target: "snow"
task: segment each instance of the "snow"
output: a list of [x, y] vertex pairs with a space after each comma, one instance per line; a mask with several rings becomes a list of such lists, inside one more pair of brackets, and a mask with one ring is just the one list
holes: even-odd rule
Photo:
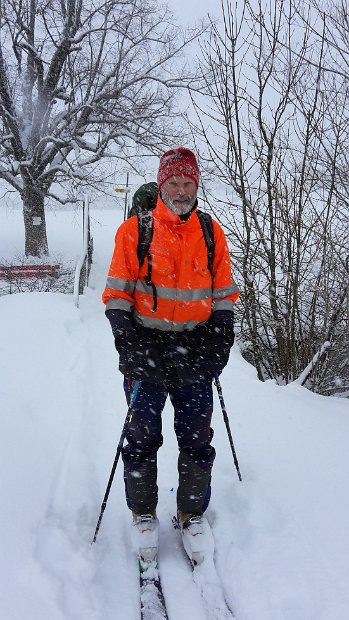
[[[131, 542], [131, 519], [124, 500], [121, 462], [118, 467], [96, 544], [91, 543], [126, 413], [125, 401], [110, 329], [100, 300], [113, 247], [114, 230], [122, 218], [122, 210], [94, 209], [91, 216], [95, 250], [90, 285], [76, 309], [72, 296], [54, 293], [26, 293], [0, 297], [0, 383], [1, 443], [0, 449], [2, 558], [0, 566], [0, 618], [6, 620], [135, 620], [139, 618], [138, 575]], [[213, 422], [217, 455], [213, 477], [213, 493], [207, 516], [213, 529], [216, 546], [215, 562], [228, 600], [238, 620], [346, 620], [349, 616], [349, 511], [348, 480], [349, 401], [315, 395], [299, 385], [278, 386], [273, 382], [259, 383], [254, 368], [244, 361], [236, 345], [221, 380], [243, 482], [238, 480], [217, 396]], [[167, 403], [163, 416], [164, 445], [159, 452], [159, 501], [161, 578], [171, 620], [204, 620], [207, 609], [196, 587], [171, 519], [175, 511], [177, 449], [174, 435], [171, 406]], [[82, 239], [81, 224], [75, 212], [48, 213], [49, 241], [53, 252], [67, 252], [74, 256], [80, 255]], [[22, 230], [18, 228], [19, 217], [2, 211], [0, 217], [0, 255], [7, 256], [12, 248], [22, 249]]]

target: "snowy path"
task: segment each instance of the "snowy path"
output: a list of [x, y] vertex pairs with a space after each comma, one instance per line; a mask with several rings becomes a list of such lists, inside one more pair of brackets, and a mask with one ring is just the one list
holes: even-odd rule
[[[124, 499], [121, 462], [118, 468], [96, 545], [90, 545], [126, 413], [125, 401], [111, 334], [100, 300], [117, 222], [113, 211], [100, 211], [94, 219], [95, 256], [90, 285], [77, 310], [69, 296], [49, 294], [14, 295], [0, 298], [0, 404], [2, 427], [0, 452], [2, 552], [0, 571], [0, 619], [11, 620], [139, 620], [138, 575], [130, 537], [130, 518]], [[297, 386], [278, 388], [273, 382], [258, 383], [254, 369], [244, 362], [236, 348], [221, 380], [243, 479], [238, 482], [219, 405], [215, 404], [214, 423], [217, 458], [214, 472], [212, 500], [208, 512], [216, 542], [216, 565], [229, 602], [239, 620], [346, 620], [349, 616], [349, 499], [347, 494], [349, 414], [348, 401], [318, 397]], [[172, 427], [173, 413], [168, 403], [163, 414], [165, 444], [159, 453], [159, 516], [161, 524], [161, 578], [171, 620], [205, 620], [206, 612], [181, 549], [180, 541], [170, 522], [175, 510], [177, 448]]]

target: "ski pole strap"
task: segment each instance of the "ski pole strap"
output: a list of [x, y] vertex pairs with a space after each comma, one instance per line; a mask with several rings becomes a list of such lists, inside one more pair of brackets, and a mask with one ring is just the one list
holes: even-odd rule
[[214, 381], [216, 386], [225, 424], [232, 453], [239, 480], [242, 481], [239, 465], [232, 436], [230, 426], [228, 415], [226, 409], [221, 385], [219, 380], [219, 376], [217, 372], [214, 372]]
[[123, 444], [127, 431], [132, 415], [133, 411], [132, 409], [136, 399], [140, 385], [141, 381], [140, 380], [136, 380], [133, 387], [132, 393], [130, 399], [127, 413], [122, 432], [120, 438], [118, 446], [118, 450], [121, 451]]
[[138, 392], [141, 382], [140, 380], [136, 380], [134, 385], [131, 397], [129, 408], [133, 408], [132, 407], [137, 397]]

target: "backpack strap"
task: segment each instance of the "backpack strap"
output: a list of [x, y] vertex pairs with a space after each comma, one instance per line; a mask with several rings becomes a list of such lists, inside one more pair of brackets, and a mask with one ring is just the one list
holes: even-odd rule
[[138, 225], [138, 232], [139, 234], [137, 248], [137, 255], [139, 263], [139, 268], [141, 268], [146, 257], [148, 261], [148, 272], [144, 280], [147, 285], [152, 287], [154, 303], [152, 312], [157, 312], [157, 290], [155, 285], [152, 281], [152, 257], [150, 251], [150, 247], [153, 235], [154, 226], [153, 219], [153, 215], [151, 211], [142, 211], [137, 213]]
[[208, 268], [210, 272], [213, 283], [213, 262], [215, 246], [213, 224], [211, 215], [207, 213], [197, 209], [196, 212], [199, 219], [203, 234], [207, 249], [208, 255]]
[[153, 215], [151, 211], [141, 211], [137, 214], [138, 224], [138, 231], [139, 235], [138, 237], [137, 254], [139, 263], [139, 267], [141, 268], [147, 255], [148, 255], [153, 235]]

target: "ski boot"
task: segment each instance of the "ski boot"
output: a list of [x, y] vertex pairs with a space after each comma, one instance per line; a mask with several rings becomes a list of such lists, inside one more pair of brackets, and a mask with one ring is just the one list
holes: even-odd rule
[[206, 518], [202, 515], [192, 515], [178, 512], [177, 515], [178, 524], [182, 535], [183, 545], [188, 556], [191, 562], [194, 567], [203, 563], [206, 558], [213, 558], [214, 550], [214, 540], [210, 526]]
[[133, 541], [138, 555], [140, 559], [146, 562], [150, 562], [157, 559], [158, 540], [159, 536], [159, 522], [155, 513], [143, 514], [139, 514], [133, 513]]

